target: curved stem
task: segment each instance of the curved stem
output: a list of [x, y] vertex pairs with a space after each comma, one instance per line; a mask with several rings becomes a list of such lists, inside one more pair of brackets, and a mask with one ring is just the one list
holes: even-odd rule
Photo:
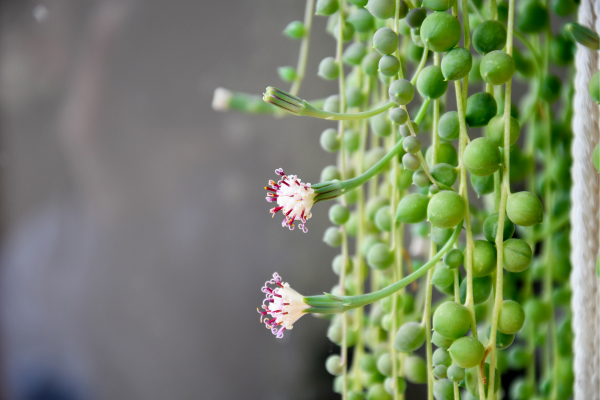
[[303, 99], [277, 88], [269, 86], [263, 95], [263, 101], [274, 105], [292, 114], [330, 120], [357, 120], [371, 117], [379, 114], [393, 107], [395, 103], [391, 101], [379, 107], [372, 110], [356, 113], [339, 113], [329, 112], [316, 108]]
[[431, 99], [425, 99], [422, 104], [414, 120], [414, 123], [418, 125], [421, 123], [425, 116], [428, 108], [431, 102]]
[[443, 257], [445, 253], [449, 251], [458, 239], [462, 226], [461, 222], [456, 228], [453, 234], [446, 244], [425, 264], [423, 266], [406, 277], [378, 291], [362, 295], [354, 296], [346, 296], [342, 299], [345, 307], [349, 309], [358, 307], [362, 307], [389, 296], [405, 287], [424, 275]]
[[513, 28], [514, 37], [518, 38], [528, 49], [532, 54], [538, 80], [537, 84], [537, 88], [535, 96], [535, 100], [531, 102], [531, 104], [528, 108], [523, 114], [519, 121], [520, 125], [524, 125], [528, 121], [529, 121], [534, 111], [536, 103], [538, 105], [538, 99], [541, 98], [541, 94], [543, 86], [542, 61], [540, 61], [541, 56], [537, 54], [534, 46], [527, 40], [523, 34]]
[[[433, 387], [434, 383], [432, 354], [431, 331], [431, 313], [432, 291], [432, 285], [433, 269], [430, 269], [427, 276], [426, 285], [425, 303], [422, 322], [425, 327], [425, 335], [426, 357], [428, 376], [427, 374], [428, 386], [428, 400], [434, 400]], [[436, 166], [439, 146], [438, 126], [439, 116], [439, 100], [434, 100], [432, 139], [432, 166]], [[430, 239], [430, 256], [434, 256], [437, 247], [435, 242]], [[434, 65], [439, 65], [439, 52], [434, 53]], [[433, 224], [430, 225], [433, 229]]]
[[[468, 208], [469, 202], [467, 180], [467, 173], [464, 161], [464, 152], [469, 139], [466, 124], [466, 106], [468, 87], [468, 76], [463, 79], [463, 87], [461, 90], [461, 85], [459, 81], [455, 81], [455, 93], [459, 118], [459, 159], [460, 175], [459, 192], [463, 197]], [[465, 216], [466, 233], [465, 266], [467, 284], [465, 305], [469, 311], [471, 318], [471, 330], [474, 338], [478, 338], [477, 326], [474, 307], [473, 284], [473, 259], [474, 245], [470, 214], [469, 209]], [[468, 9], [467, 0], [462, 0], [463, 12], [464, 40], [465, 48], [470, 49], [470, 30], [466, 30], [469, 25], [469, 14], [463, 10]], [[485, 397], [484, 387], [482, 377], [478, 375], [478, 388], [480, 399]], [[453, 15], [458, 16], [458, 5], [453, 6]]]
[[[433, 387], [434, 383], [431, 336], [431, 311], [432, 283], [433, 269], [430, 269], [427, 275], [425, 291], [426, 291], [425, 298], [425, 304], [423, 314], [422, 323], [425, 327], [425, 339], [427, 372], [428, 392], [428, 400], [434, 400]], [[431, 252], [435, 251], [436, 244], [432, 242], [431, 245]]]
[[297, 96], [305, 74], [308, 55], [310, 40], [310, 34], [312, 26], [312, 22], [314, 11], [315, 0], [307, 0], [304, 19], [305, 34], [302, 40], [300, 50], [298, 62], [296, 70], [296, 77], [290, 89], [290, 93]]
[[[390, 352], [392, 357], [392, 377], [394, 377], [392, 385], [393, 389], [393, 396], [394, 400], [399, 400], [400, 396], [397, 386], [398, 366], [398, 353], [394, 347], [395, 335], [398, 329], [398, 314], [402, 315], [402, 310], [398, 310], [398, 296], [401, 294], [397, 292], [393, 294], [392, 305], [392, 333], [389, 337]], [[390, 235], [390, 246], [394, 253], [393, 276], [394, 281], [402, 278], [402, 236], [401, 232], [402, 228], [402, 224], [393, 220]], [[400, 171], [398, 162], [394, 162], [392, 172], [392, 190], [390, 202], [390, 214], [394, 215], [397, 207], [398, 183], [398, 179]], [[390, 138], [392, 144], [398, 142], [398, 130], [394, 129]], [[395, 27], [397, 32], [399, 13], [399, 7], [400, 1], [396, 0], [396, 14]], [[402, 72], [400, 67], [400, 76]]]
[[[395, 103], [390, 101], [382, 106], [371, 110], [357, 113], [335, 113], [327, 112], [320, 110], [320, 115], [316, 118], [320, 118], [330, 120], [355, 120], [369, 118], [382, 113], [386, 111], [395, 106]], [[298, 115], [303, 115], [302, 113]]]
[[[496, 236], [497, 260], [495, 292], [494, 306], [493, 313], [489, 344], [491, 351], [491, 357], [489, 367], [489, 389], [494, 387], [495, 371], [497, 360], [497, 356], [496, 339], [499, 313], [503, 303], [503, 248], [504, 242], [503, 235], [507, 200], [510, 193], [510, 120], [511, 98], [512, 79], [509, 79], [505, 86], [504, 126], [504, 160], [501, 192], [498, 221]], [[508, 54], [512, 56], [513, 42], [514, 0], [510, 0], [509, 5], [508, 28], [506, 49]], [[495, 399], [495, 393], [492, 388], [488, 392], [488, 399], [491, 400]]]
[[[400, 0], [396, 0], [396, 9], [394, 21], [394, 31], [397, 35], [399, 33], [399, 29], [400, 11], [401, 4]], [[403, 74], [402, 63], [402, 59], [400, 56], [400, 49], [398, 48], [395, 52], [396, 57], [397, 57], [401, 64], [398, 74], [398, 79], [400, 79], [404, 78]]]
[[328, 181], [319, 183], [312, 186], [318, 194], [314, 202], [332, 199], [352, 190], [360, 186], [379, 173], [386, 164], [395, 156], [399, 153], [403, 145], [403, 139], [401, 139], [384, 157], [368, 170], [359, 176], [343, 181]]
[[426, 47], [425, 46], [422, 57], [417, 69], [414, 74], [413, 79], [412, 77], [411, 82], [414, 86], [416, 82], [420, 73], [424, 66], [426, 62], [428, 54], [428, 48]]
[[551, 220], [546, 220], [540, 231], [534, 233], [526, 239], [529, 242], [533, 242], [533, 243], [541, 241], [544, 237], [550, 236], [565, 225], [570, 222], [570, 217], [569, 212], [564, 212], [561, 216], [552, 218]]
[[[342, 114], [346, 111], [346, 104], [345, 81], [344, 64], [342, 60], [344, 29], [345, 25], [344, 20], [344, 14], [345, 0], [340, 0], [339, 11], [339, 27], [337, 39], [337, 47], [336, 51], [339, 70], [338, 76], [340, 104], [340, 110]], [[347, 344], [348, 334], [348, 324], [347, 313], [342, 314], [342, 335], [341, 352], [342, 374], [342, 400], [346, 400], [348, 396], [348, 348]], [[349, 261], [348, 246], [348, 237], [346, 228], [343, 224], [341, 227], [342, 237], [342, 266], [339, 278], [339, 286], [341, 295], [344, 296], [346, 291], [345, 286], [345, 267]], [[338, 136], [342, 144], [340, 147], [340, 167], [342, 180], [345, 178], [346, 170], [346, 160], [344, 140], [344, 120], [339, 120], [338, 125]], [[345, 195], [342, 199], [342, 205], [347, 206]]]
[[[356, 188], [358, 195], [357, 206], [358, 222], [357, 233], [355, 245], [355, 255], [357, 262], [356, 266], [353, 271], [355, 286], [358, 294], [363, 294], [364, 281], [365, 277], [361, 276], [365, 266], [365, 260], [362, 251], [362, 244], [364, 240], [366, 227], [365, 210], [365, 187]], [[354, 348], [354, 355], [353, 359], [354, 371], [354, 389], [358, 391], [362, 391], [363, 385], [361, 379], [361, 373], [360, 362], [364, 353], [363, 340], [363, 308], [356, 309], [355, 320], [355, 326], [357, 338]], [[360, 175], [363, 171], [363, 160], [367, 145], [368, 123], [366, 119], [358, 122], [360, 125], [360, 144], [355, 156], [357, 172]], [[371, 86], [371, 80], [363, 73], [362, 69], [358, 68], [359, 79], [366, 89], [362, 109], [367, 108], [369, 103], [369, 94]]]

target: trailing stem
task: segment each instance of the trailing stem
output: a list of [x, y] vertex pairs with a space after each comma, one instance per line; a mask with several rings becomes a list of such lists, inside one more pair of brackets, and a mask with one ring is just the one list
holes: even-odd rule
[[[498, 223], [496, 236], [497, 261], [494, 305], [489, 345], [491, 349], [491, 355], [489, 371], [489, 387], [494, 388], [495, 372], [497, 357], [496, 339], [499, 313], [503, 303], [503, 250], [504, 240], [503, 235], [506, 211], [507, 200], [510, 193], [510, 119], [512, 79], [509, 79], [505, 86], [504, 125], [504, 156], [501, 193], [499, 209]], [[508, 54], [512, 56], [513, 42], [514, 0], [510, 0], [509, 5], [508, 27], [507, 42], [506, 49]], [[492, 390], [488, 390], [488, 400], [495, 400], [495, 392]]]
[[[340, 109], [341, 113], [345, 113], [346, 109], [344, 64], [342, 60], [343, 48], [344, 12], [345, 0], [340, 0], [339, 19], [339, 29], [337, 39], [337, 45], [336, 56], [339, 67], [339, 87]], [[348, 317], [345, 312], [342, 316], [342, 333], [341, 356], [343, 382], [342, 389], [342, 400], [347, 400], [348, 394], [348, 359], [347, 355], [348, 351], [347, 347], [348, 329]], [[341, 226], [342, 236], [342, 266], [339, 278], [339, 286], [341, 295], [345, 296], [345, 274], [346, 266], [349, 262], [348, 247], [348, 237], [346, 229], [344, 225]], [[344, 120], [339, 120], [338, 125], [338, 136], [342, 145], [340, 148], [340, 167], [342, 179], [345, 179], [346, 169], [346, 161], [344, 141]], [[346, 207], [346, 199], [344, 195], [342, 198], [342, 204]]]
[[301, 43], [299, 57], [296, 72], [296, 77], [290, 89], [290, 94], [297, 95], [300, 89], [305, 74], [310, 42], [310, 34], [312, 26], [312, 22], [314, 11], [315, 0], [307, 0], [304, 19], [305, 33]]

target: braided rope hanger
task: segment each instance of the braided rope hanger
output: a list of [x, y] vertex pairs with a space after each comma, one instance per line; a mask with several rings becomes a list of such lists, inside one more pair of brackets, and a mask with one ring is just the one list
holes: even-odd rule
[[[571, 213], [571, 259], [572, 267], [571, 278], [572, 298], [574, 349], [575, 400], [600, 400], [600, 282], [595, 272], [596, 260], [600, 246], [600, 217], [599, 213], [600, 195], [599, 175], [592, 164], [592, 152], [599, 140], [600, 132], [600, 109], [589, 96], [588, 87], [591, 76], [599, 69], [599, 53], [577, 44], [574, 106], [574, 117], [572, 125], [574, 135], [572, 149], [573, 160], [572, 173], [573, 185], [571, 195], [572, 204]], [[578, 12], [578, 22], [582, 25], [600, 32], [600, 0], [582, 0]]]

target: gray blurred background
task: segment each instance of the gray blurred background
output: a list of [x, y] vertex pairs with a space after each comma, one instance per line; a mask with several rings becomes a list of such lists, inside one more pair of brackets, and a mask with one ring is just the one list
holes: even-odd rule
[[[288, 87], [277, 79], [276, 66], [296, 64], [299, 44], [280, 34], [289, 21], [303, 19], [304, 1], [287, 0], [171, 0], [119, 1], [104, 0], [0, 1], [0, 58], [1, 140], [0, 144], [2, 248], [0, 274], [2, 397], [15, 399], [335, 399], [323, 361], [335, 348], [325, 337], [327, 321], [307, 316], [279, 341], [260, 323], [256, 310], [264, 296], [259, 289], [275, 270], [299, 292], [313, 295], [330, 289], [336, 280], [329, 263], [336, 252], [321, 242], [328, 205], [315, 207], [308, 234], [281, 228], [280, 221], [271, 219], [263, 188], [278, 166], [306, 181], [316, 182], [323, 167], [336, 161], [318, 147], [319, 133], [335, 123], [305, 119], [217, 113], [210, 108], [213, 92], [217, 86], [259, 94], [269, 85]], [[324, 33], [325, 19], [316, 17], [306, 80], [300, 95], [317, 99], [337, 92], [337, 84], [315, 77], [319, 59], [334, 54], [335, 40]]]

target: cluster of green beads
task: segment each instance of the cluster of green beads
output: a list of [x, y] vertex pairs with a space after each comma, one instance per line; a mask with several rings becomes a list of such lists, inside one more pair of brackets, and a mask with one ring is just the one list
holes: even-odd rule
[[[328, 18], [327, 32], [337, 39], [337, 48], [319, 63], [317, 77], [339, 81], [339, 92], [323, 100], [323, 110], [332, 113], [359, 113], [393, 101], [394, 107], [371, 118], [347, 121], [323, 130], [319, 140], [324, 151], [338, 154], [339, 163], [322, 168], [321, 181], [352, 179], [370, 168], [401, 140], [403, 151], [365, 185], [343, 195], [328, 211], [332, 226], [324, 231], [323, 242], [341, 251], [330, 263], [340, 282], [329, 291], [335, 296], [358, 295], [390, 285], [420, 267], [448, 241], [457, 225], [464, 225], [465, 236], [420, 282], [363, 309], [359, 308], [331, 318], [326, 337], [342, 349], [328, 358], [324, 368], [335, 377], [333, 390], [349, 400], [403, 399], [410, 385], [428, 385], [428, 399], [498, 399], [501, 385], [507, 399], [566, 399], [571, 396], [573, 383], [570, 317], [569, 205], [574, 41], [558, 27], [558, 18], [574, 15], [578, 4], [572, 0], [467, 1], [463, 0], [316, 0], [308, 0], [307, 10]], [[307, 41], [312, 14], [305, 22], [293, 21], [283, 31], [289, 38]], [[278, 75], [298, 88], [304, 74], [290, 67], [281, 67]], [[600, 103], [600, 83], [590, 82], [590, 96]], [[519, 99], [511, 93], [511, 87], [526, 87], [530, 91]], [[503, 375], [510, 370], [511, 380], [504, 383]], [[593, 160], [598, 168], [598, 147]]]
[[[454, 5], [452, 1], [424, 1], [421, 8], [413, 8], [400, 1], [398, 34], [394, 31], [393, 12], [395, 1], [371, 1], [348, 8], [348, 22], [370, 20], [346, 51], [363, 55], [348, 57], [353, 70], [347, 78], [346, 92], [363, 101], [347, 101], [359, 111], [388, 98], [399, 106], [370, 120], [368, 134], [360, 122], [347, 129], [355, 145], [346, 146], [352, 162], [345, 168], [353, 175], [374, 164], [399, 137], [404, 137], [401, 165], [383, 173], [355, 195], [346, 196], [347, 206], [359, 201], [366, 203], [351, 210], [338, 204], [331, 208], [330, 219], [336, 226], [348, 220], [347, 233], [357, 237], [357, 252], [344, 269], [347, 275], [357, 268], [358, 281], [349, 274], [345, 292], [357, 295], [364, 289], [355, 287], [369, 277], [374, 290], [399, 278], [392, 270], [401, 263], [390, 244], [390, 231], [412, 223], [412, 241], [430, 240], [441, 246], [469, 211], [473, 240], [471, 276], [465, 276], [460, 267], [464, 264], [466, 249], [453, 249], [435, 268], [430, 282], [445, 298], [432, 306], [433, 336], [426, 335], [422, 301], [426, 285], [415, 293], [409, 290], [372, 306], [367, 315], [357, 312], [351, 316], [348, 346], [360, 345], [346, 383], [352, 398], [382, 399], [401, 398], [407, 384], [434, 384], [430, 391], [438, 400], [455, 398], [455, 385], [468, 389], [463, 397], [479, 398], [480, 369], [488, 374], [490, 358], [483, 362], [492, 326], [493, 308], [498, 305], [494, 392], [499, 390], [502, 374], [509, 369], [524, 371], [522, 376], [508, 384], [510, 399], [568, 398], [573, 382], [570, 351], [568, 227], [562, 226], [552, 232], [543, 232], [552, 222], [541, 228], [545, 213], [555, 219], [568, 213], [571, 84], [563, 88], [558, 77], [548, 74], [548, 65], [571, 66], [574, 45], [561, 34], [551, 35], [546, 22], [535, 26], [534, 21], [549, 19], [547, 5], [532, 0], [516, 11], [516, 23], [536, 44], [543, 43], [537, 55], [525, 47], [506, 53], [506, 3], [498, 3], [497, 17], [481, 21], [471, 13], [472, 44], [478, 56], [458, 45], [463, 27], [457, 18], [446, 11]], [[504, 156], [505, 132], [510, 132], [510, 187], [522, 189], [507, 195], [502, 242], [504, 276], [501, 304], [494, 305], [497, 257], [498, 201]], [[469, 78], [476, 88], [482, 80], [489, 86], [468, 96], [462, 110], [467, 128], [483, 127], [482, 136], [471, 138], [461, 158], [455, 145], [460, 135], [460, 113], [453, 110], [442, 112], [447, 100], [448, 81], [463, 80], [463, 91]], [[511, 107], [508, 130], [505, 125], [503, 92], [495, 88], [514, 78], [521, 83], [530, 80], [533, 63], [538, 67], [530, 92], [540, 96], [523, 100], [525, 107]], [[457, 181], [459, 159], [468, 170], [472, 189], [484, 199], [484, 207], [467, 209], [464, 197], [452, 190], [440, 190], [438, 183], [452, 188]], [[411, 132], [405, 107], [415, 99], [415, 88], [423, 101], [439, 99], [438, 122], [430, 112]], [[398, 77], [399, 67], [417, 69], [428, 52], [444, 53], [440, 64], [423, 66], [415, 83]], [[471, 299], [479, 336], [472, 333], [472, 315], [466, 303], [468, 278], [472, 286]], [[332, 321], [328, 337], [341, 346], [339, 317]], [[420, 350], [428, 338], [437, 348], [428, 361]], [[550, 105], [559, 99], [562, 90], [565, 112], [555, 116]], [[426, 150], [416, 134], [433, 131], [434, 138]], [[417, 154], [424, 149], [430, 173], [426, 175]], [[334, 258], [334, 271], [340, 275], [342, 255]], [[339, 143], [323, 147], [328, 151], [338, 151]], [[342, 394], [342, 380], [337, 377], [335, 389]], [[417, 268], [419, 255], [413, 255], [412, 266]], [[328, 166], [321, 179], [331, 179]], [[573, 70], [569, 66], [565, 74], [572, 78]], [[529, 113], [520, 119], [517, 110]], [[326, 130], [321, 138], [335, 134]], [[555, 318], [560, 307], [561, 321]], [[362, 159], [362, 169], [354, 164]], [[483, 396], [489, 396], [486, 384]]]

